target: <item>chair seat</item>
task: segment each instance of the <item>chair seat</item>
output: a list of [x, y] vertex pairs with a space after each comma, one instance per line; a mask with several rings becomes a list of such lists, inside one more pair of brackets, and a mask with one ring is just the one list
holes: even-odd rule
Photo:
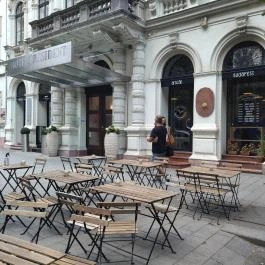
[[40, 202], [47, 203], [49, 206], [58, 204], [59, 203], [57, 198], [53, 196], [47, 196], [49, 197], [39, 198], [38, 197], [37, 202]]
[[[170, 212], [174, 212], [178, 210], [178, 208], [171, 206], [167, 207], [169, 206], [166, 204], [158, 203], [154, 203], [154, 206], [156, 210], [162, 213]], [[146, 205], [146, 208], [148, 208], [152, 209], [151, 205], [147, 204], [149, 205]]]
[[134, 234], [138, 233], [138, 229], [136, 226], [135, 222], [131, 221], [116, 221], [114, 222], [110, 222], [108, 226], [106, 227], [105, 234], [109, 235], [126, 234]]
[[7, 201], [18, 200], [22, 200], [26, 198], [26, 196], [22, 193], [12, 192], [6, 195], [4, 195], [4, 200]]

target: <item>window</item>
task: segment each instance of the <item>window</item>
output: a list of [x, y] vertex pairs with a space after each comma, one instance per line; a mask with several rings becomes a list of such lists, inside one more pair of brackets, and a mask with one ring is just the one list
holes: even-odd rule
[[65, 0], [65, 8], [67, 8], [73, 6], [74, 2], [74, 0]]
[[223, 65], [223, 70], [231, 70], [239, 68], [245, 68], [252, 67], [261, 66], [265, 64], [265, 52], [262, 46], [257, 43], [249, 41], [248, 42], [244, 42], [240, 43], [232, 48], [228, 53], [225, 58]]
[[24, 18], [23, 5], [21, 1], [17, 6], [16, 11], [15, 20], [16, 18], [16, 45], [18, 45], [20, 41], [22, 41], [24, 38]]
[[49, 0], [39, 0], [39, 17], [40, 19], [48, 16], [49, 14]]

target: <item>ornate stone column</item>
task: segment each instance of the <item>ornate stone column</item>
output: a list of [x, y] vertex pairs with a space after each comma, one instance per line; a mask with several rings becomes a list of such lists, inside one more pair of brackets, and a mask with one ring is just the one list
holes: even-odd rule
[[144, 56], [145, 58], [145, 52], [144, 50], [145, 46], [144, 42], [140, 42], [135, 45], [135, 50], [134, 52], [133, 65], [132, 86], [132, 126], [141, 126], [144, 124], [145, 116], [145, 100], [144, 85], [145, 63]]
[[63, 155], [73, 155], [77, 154], [77, 130], [78, 132], [77, 123], [77, 97], [75, 88], [65, 88], [64, 91], [64, 126], [61, 127], [62, 143], [59, 150], [59, 153]]
[[61, 127], [63, 124], [63, 98], [64, 92], [62, 88], [54, 87], [52, 85], [51, 90], [51, 124], [57, 127]]
[[[113, 107], [112, 111], [113, 115], [113, 122], [114, 126], [120, 128], [121, 130], [124, 130], [125, 126], [126, 108], [126, 83], [124, 82], [114, 82], [112, 83], [113, 91]], [[118, 47], [114, 47], [114, 71], [123, 74], [125, 74], [126, 67], [125, 60], [125, 52], [124, 48], [120, 45], [116, 46]], [[124, 153], [126, 149], [126, 134], [124, 131], [120, 134], [119, 137], [119, 144], [120, 142], [119, 151], [119, 155], [124, 154]]]
[[145, 85], [144, 83], [145, 65], [145, 43], [142, 41], [136, 43], [133, 58], [133, 72], [131, 82], [131, 111], [132, 109], [131, 116], [131, 125], [126, 128], [128, 139], [128, 143], [126, 155], [138, 155], [145, 154], [146, 138], [146, 133], [144, 128], [145, 120], [145, 93], [144, 89]]

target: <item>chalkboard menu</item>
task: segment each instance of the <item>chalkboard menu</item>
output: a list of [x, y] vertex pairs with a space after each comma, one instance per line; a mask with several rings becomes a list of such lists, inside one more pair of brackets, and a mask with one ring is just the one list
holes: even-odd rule
[[236, 119], [237, 117], [237, 123], [241, 125], [260, 125], [261, 121], [261, 115], [260, 104], [260, 100], [256, 100], [252, 97], [241, 97], [238, 102], [237, 109], [237, 114]]

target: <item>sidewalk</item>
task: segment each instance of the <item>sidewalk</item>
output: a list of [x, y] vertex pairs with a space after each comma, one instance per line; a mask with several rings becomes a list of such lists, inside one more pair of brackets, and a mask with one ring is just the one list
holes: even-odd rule
[[[261, 175], [249, 174], [242, 173], [239, 196], [241, 203], [241, 212], [232, 212], [230, 222], [224, 218], [220, 218], [220, 225], [217, 225], [215, 216], [210, 218], [205, 215], [199, 220], [193, 220], [191, 216], [186, 214], [182, 213], [177, 217], [176, 225], [184, 239], [183, 242], [177, 238], [171, 238], [176, 254], [172, 254], [168, 248], [162, 249], [157, 245], [155, 249], [150, 264], [155, 265], [257, 265], [265, 264], [265, 223], [265, 176]], [[65, 250], [68, 234], [59, 235], [48, 232], [41, 234], [39, 244], [47, 246], [61, 251]], [[26, 160], [29, 164], [34, 162], [35, 157], [39, 156], [39, 153], [24, 153], [20, 151], [10, 151], [10, 163]], [[22, 229], [14, 224], [10, 224], [7, 229], [7, 234], [13, 235], [27, 240], [30, 239], [30, 235], [20, 235]], [[59, 157], [48, 158], [46, 169], [63, 169], [61, 162]], [[143, 240], [138, 240], [135, 251], [139, 253], [143, 253], [149, 243]], [[71, 254], [85, 257], [84, 253], [76, 246], [71, 252]], [[140, 224], [140, 230], [144, 230], [147, 225], [146, 219], [142, 218]], [[7, 151], [0, 149], [0, 164], [3, 163], [4, 156]], [[141, 259], [136, 259], [135, 264], [144, 264]], [[110, 255], [115, 256], [116, 250], [111, 249]], [[1, 216], [0, 222], [4, 221]]]

